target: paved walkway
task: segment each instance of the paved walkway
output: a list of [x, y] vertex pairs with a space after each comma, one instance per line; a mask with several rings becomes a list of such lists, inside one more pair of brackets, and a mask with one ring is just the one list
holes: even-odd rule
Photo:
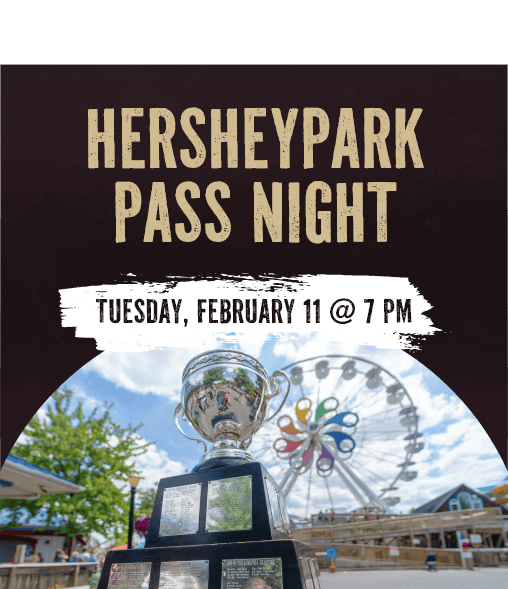
[[342, 589], [347, 586], [356, 589], [447, 589], [488, 589], [508, 587], [508, 567], [493, 567], [491, 568], [481, 568], [475, 571], [461, 569], [455, 570], [445, 569], [432, 572], [425, 570], [395, 571], [339, 571], [335, 573], [321, 572], [321, 589]]

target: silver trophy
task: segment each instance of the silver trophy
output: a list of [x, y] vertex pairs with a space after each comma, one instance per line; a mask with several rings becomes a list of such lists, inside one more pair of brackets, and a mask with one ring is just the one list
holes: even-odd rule
[[[182, 377], [182, 400], [175, 409], [174, 420], [177, 427], [184, 436], [204, 445], [205, 453], [192, 472], [226, 466], [238, 465], [255, 460], [247, 450], [252, 440], [252, 436], [266, 423], [275, 417], [280, 411], [289, 395], [291, 384], [288, 375], [279, 369], [269, 377], [265, 369], [255, 358], [240, 351], [226, 350], [214, 350], [196, 356], [186, 365]], [[282, 403], [270, 417], [266, 418], [268, 412], [270, 399], [280, 394], [280, 387], [277, 377], [281, 377], [286, 380], [287, 388]], [[204, 441], [187, 436], [180, 427], [178, 416], [182, 409], [182, 416], [201, 437], [213, 444], [208, 452]]]

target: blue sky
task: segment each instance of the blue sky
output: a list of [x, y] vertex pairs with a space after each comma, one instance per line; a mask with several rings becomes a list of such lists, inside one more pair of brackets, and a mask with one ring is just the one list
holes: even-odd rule
[[[293, 339], [272, 339], [242, 347], [243, 351], [256, 356], [270, 373], [291, 363], [316, 356], [331, 354], [360, 357], [372, 361], [390, 372], [403, 384], [418, 409], [420, 438], [425, 444], [425, 448], [411, 459], [417, 464], [408, 469], [418, 471], [418, 476], [411, 482], [396, 481], [398, 489], [391, 494], [401, 498], [394, 510], [404, 512], [463, 482], [475, 488], [500, 482], [508, 476], [505, 466], [484, 430], [464, 404], [443, 382], [410, 356], [400, 350], [384, 350], [354, 345], [321, 343], [318, 334], [306, 334]], [[112, 418], [122, 425], [144, 423], [138, 433], [142, 438], [153, 443], [148, 453], [138, 459], [137, 465], [144, 477], [140, 487], [155, 484], [160, 478], [179, 474], [192, 469], [202, 455], [202, 445], [185, 439], [173, 425], [173, 413], [180, 396], [181, 377], [184, 366], [193, 356], [206, 350], [198, 348], [168, 348], [163, 350], [143, 352], [105, 352], [78, 371], [63, 384], [73, 389], [89, 410], [106, 402], [114, 404]], [[397, 464], [407, 442], [403, 442], [404, 429], [399, 426], [398, 406], [386, 405], [385, 389], [378, 393], [367, 392], [371, 396], [356, 397], [352, 406], [341, 408], [355, 411], [355, 402], [358, 407], [359, 423], [354, 437], [357, 444], [349, 464], [368, 485], [377, 491], [398, 472]], [[335, 473], [328, 480], [328, 489], [313, 465], [308, 473], [299, 477], [288, 498], [289, 512], [303, 516], [333, 507], [337, 511], [345, 511], [359, 506]], [[286, 464], [278, 459], [271, 446], [281, 435], [275, 419], [257, 434], [251, 448], [253, 452], [269, 469], [276, 479], [281, 479]], [[307, 372], [304, 381], [304, 394], [317, 403], [316, 381], [312, 382], [314, 361], [302, 365]], [[290, 415], [295, 422], [294, 404], [302, 393], [295, 388], [281, 415]], [[322, 381], [321, 401], [332, 381]], [[342, 403], [348, 395], [339, 389], [334, 394]], [[330, 366], [335, 366], [344, 359], [330, 359]], [[377, 431], [384, 441], [377, 441]], [[274, 399], [272, 409], [279, 405]], [[44, 415], [44, 405], [39, 412]]]

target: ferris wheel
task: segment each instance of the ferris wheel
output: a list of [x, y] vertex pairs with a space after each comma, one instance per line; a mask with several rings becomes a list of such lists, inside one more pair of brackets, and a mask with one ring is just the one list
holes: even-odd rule
[[417, 409], [406, 389], [394, 375], [368, 359], [342, 355], [326, 355], [300, 361], [283, 368], [291, 377], [292, 388], [282, 416], [276, 422], [268, 424], [254, 437], [250, 450], [252, 454], [264, 464], [277, 481], [291, 508], [292, 498], [298, 496], [299, 508], [308, 518], [310, 505], [316, 506], [316, 498], [326, 497], [326, 504], [335, 510], [343, 510], [345, 489], [358, 508], [373, 508], [386, 514], [401, 498], [393, 493], [418, 476], [412, 458], [425, 447], [419, 439]]

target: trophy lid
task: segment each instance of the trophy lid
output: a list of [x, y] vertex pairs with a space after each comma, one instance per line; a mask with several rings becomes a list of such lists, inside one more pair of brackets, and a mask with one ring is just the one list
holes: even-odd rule
[[248, 365], [262, 376], [268, 381], [269, 377], [267, 372], [261, 363], [255, 358], [243, 352], [235, 350], [216, 349], [197, 355], [187, 363], [182, 375], [182, 383], [185, 383], [188, 378], [195, 372], [203, 368], [203, 366], [212, 366], [216, 364], [227, 364], [243, 366]]

